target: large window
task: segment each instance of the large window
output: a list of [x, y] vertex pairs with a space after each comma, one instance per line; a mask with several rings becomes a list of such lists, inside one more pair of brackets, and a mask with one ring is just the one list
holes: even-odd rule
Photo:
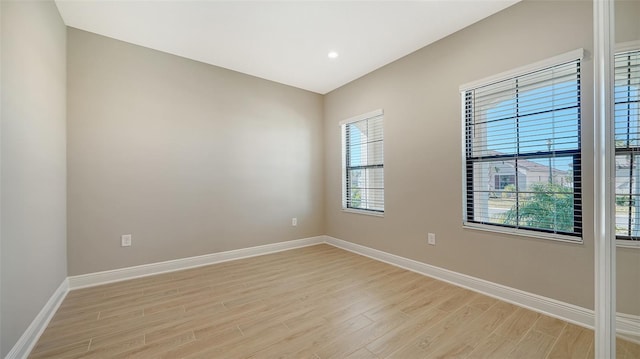
[[615, 54], [614, 118], [615, 126], [616, 180], [615, 184], [616, 200], [616, 238], [636, 241], [640, 240], [640, 114], [639, 108], [640, 98], [640, 51], [637, 50]]
[[561, 62], [547, 63], [542, 67], [475, 84], [471, 87], [461, 88], [464, 106], [465, 142], [465, 224], [469, 226], [569, 240], [580, 241], [582, 232], [581, 169], [581, 105], [580, 58], [575, 52], [564, 55]]
[[343, 183], [343, 209], [366, 211], [372, 214], [380, 214], [384, 212], [384, 167], [383, 144], [383, 112], [379, 110], [341, 122], [342, 131]]

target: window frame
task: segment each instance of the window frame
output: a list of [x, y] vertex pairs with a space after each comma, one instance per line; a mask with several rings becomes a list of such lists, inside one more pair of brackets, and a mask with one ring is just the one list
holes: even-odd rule
[[[469, 198], [473, 191], [473, 187], [469, 188], [468, 171], [469, 164], [467, 142], [468, 134], [468, 118], [465, 106], [467, 98], [467, 92], [474, 89], [521, 76], [572, 61], [582, 61], [584, 57], [584, 49], [580, 48], [563, 54], [497, 74], [489, 77], [471, 82], [460, 86], [461, 104], [462, 152], [462, 202], [463, 228], [520, 236], [566, 242], [576, 244], [583, 244], [584, 228], [582, 227], [579, 234], [567, 234], [529, 228], [521, 228], [505, 225], [485, 223], [470, 221], [468, 212]], [[582, 162], [582, 132], [580, 122], [578, 140], [580, 144], [577, 154], [567, 153], [568, 156], [577, 156], [579, 162]], [[537, 153], [535, 157], [554, 154], [558, 157], [563, 157], [563, 151], [551, 151], [547, 153], [543, 152]], [[582, 193], [578, 199], [574, 198], [574, 206], [578, 200], [582, 208]], [[582, 113], [583, 100], [579, 102], [578, 114]]]
[[[631, 41], [622, 43], [616, 44], [614, 57], [623, 53], [636, 52], [640, 51], [640, 41]], [[620, 236], [616, 234], [616, 243], [617, 247], [632, 248], [640, 249], [640, 240], [636, 239], [635, 240], [627, 236]], [[614, 160], [620, 154], [627, 154], [632, 156], [635, 154], [640, 156], [640, 146], [635, 146], [632, 148], [616, 148], [614, 144]], [[615, 107], [615, 91], [612, 89], [612, 103]], [[617, 198], [617, 194], [615, 192], [613, 196]], [[614, 137], [615, 135], [615, 127], [614, 129]], [[617, 169], [613, 172], [616, 173]], [[613, 80], [615, 84], [615, 79], [613, 79]]]
[[[384, 217], [384, 199], [383, 202], [383, 210], [379, 210], [349, 207], [347, 199], [349, 195], [347, 176], [349, 170], [347, 158], [348, 154], [346, 134], [346, 129], [347, 125], [356, 122], [372, 119], [378, 117], [382, 117], [383, 127], [384, 129], [384, 112], [381, 108], [373, 111], [349, 118], [339, 122], [341, 141], [341, 167], [342, 176], [341, 180], [342, 184], [342, 195], [341, 199], [342, 207], [342, 211], [344, 212], [368, 215], [378, 217]], [[365, 168], [382, 168], [384, 174], [384, 130], [383, 132], [383, 160], [381, 165], [375, 165], [359, 166]], [[384, 178], [383, 180], [383, 199], [384, 197]]]

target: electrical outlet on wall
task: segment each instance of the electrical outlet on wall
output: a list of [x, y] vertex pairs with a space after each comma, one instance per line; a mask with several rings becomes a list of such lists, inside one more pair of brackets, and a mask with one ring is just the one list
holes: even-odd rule
[[121, 246], [123, 247], [127, 247], [132, 245], [132, 235], [130, 234], [126, 234], [121, 236]]
[[291, 225], [293, 226], [297, 226], [297, 218], [293, 217], [295, 218], [292, 218]]
[[436, 243], [436, 237], [434, 233], [428, 233], [427, 240], [428, 244], [431, 245], [435, 245]]

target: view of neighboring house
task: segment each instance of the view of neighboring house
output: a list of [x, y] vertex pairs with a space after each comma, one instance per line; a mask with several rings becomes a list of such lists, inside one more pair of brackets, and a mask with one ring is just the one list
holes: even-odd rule
[[637, 165], [632, 163], [632, 155], [616, 155], [616, 180], [615, 184], [616, 202], [616, 232], [618, 236], [636, 236], [640, 235], [637, 228], [636, 223], [640, 223], [640, 201], [638, 201], [636, 196], [640, 189], [640, 181], [637, 179], [640, 174]]
[[615, 188], [616, 194], [621, 195], [630, 193], [631, 187], [633, 185], [637, 185], [637, 183], [632, 183], [633, 174], [629, 171], [633, 171], [637, 172], [637, 169], [631, 169], [631, 156], [616, 156], [616, 179]]
[[[514, 161], [508, 160], [497, 162], [491, 162], [488, 171], [488, 191], [503, 191], [508, 185], [517, 186], [518, 190], [523, 191], [529, 189], [532, 184], [539, 183], [549, 183], [550, 176], [553, 183], [558, 185], [567, 186], [572, 183], [570, 171], [561, 170], [541, 163], [528, 160], [518, 159], [517, 180], [516, 182], [516, 173]], [[493, 154], [499, 154], [492, 150]], [[545, 161], [545, 158], [539, 161]]]

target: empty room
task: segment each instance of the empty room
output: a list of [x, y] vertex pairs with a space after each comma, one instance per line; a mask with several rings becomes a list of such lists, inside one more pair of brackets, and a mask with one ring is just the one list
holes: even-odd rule
[[640, 359], [640, 0], [234, 1], [1, 0], [0, 255], [0, 358], [590, 358]]

